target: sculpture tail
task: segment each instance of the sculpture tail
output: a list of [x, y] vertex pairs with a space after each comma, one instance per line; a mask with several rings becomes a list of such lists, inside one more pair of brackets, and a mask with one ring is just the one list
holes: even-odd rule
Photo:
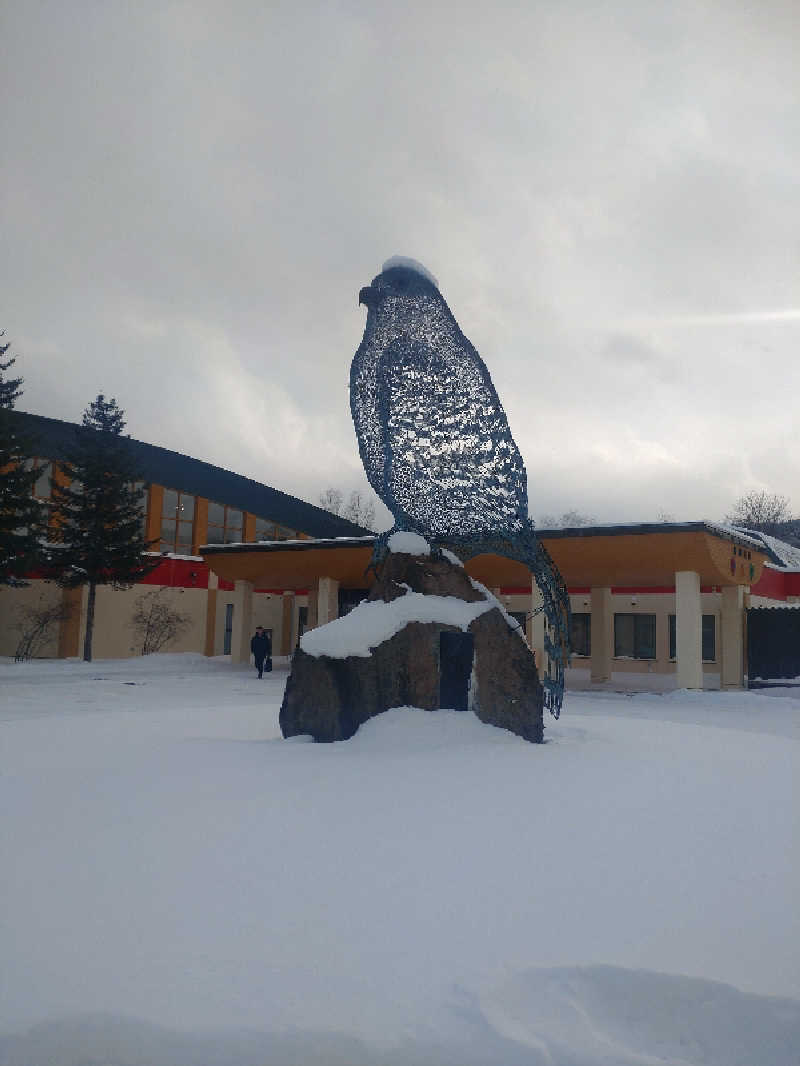
[[558, 720], [563, 700], [565, 671], [570, 659], [570, 626], [571, 616], [568, 589], [557, 567], [544, 546], [538, 538], [531, 523], [525, 531], [514, 538], [514, 545], [520, 552], [520, 560], [528, 566], [535, 578], [543, 598], [543, 604], [533, 614], [543, 613], [545, 618], [544, 649], [547, 660], [541, 680], [545, 691], [544, 703], [554, 717]]

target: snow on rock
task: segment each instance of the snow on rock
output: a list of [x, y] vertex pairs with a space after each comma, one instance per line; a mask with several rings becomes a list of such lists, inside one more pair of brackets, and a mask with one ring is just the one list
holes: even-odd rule
[[300, 643], [301, 649], [309, 655], [342, 658], [352, 656], [369, 657], [372, 649], [389, 639], [411, 622], [434, 623], [456, 626], [465, 631], [473, 620], [496, 605], [496, 601], [481, 601], [469, 603], [453, 596], [433, 596], [409, 591], [404, 595], [388, 603], [381, 600], [370, 602], [364, 601], [346, 615], [302, 635]]
[[454, 553], [446, 549], [442, 549], [441, 552], [442, 556], [454, 565], [463, 568], [463, 561]]
[[382, 266], [382, 272], [391, 269], [399, 267], [407, 269], [419, 274], [424, 277], [438, 289], [439, 285], [438, 281], [430, 271], [421, 263], [417, 260], [409, 257], [395, 255], [386, 260]]
[[431, 555], [431, 548], [426, 539], [419, 534], [406, 531], [398, 531], [389, 537], [387, 543], [389, 549], [392, 553], [415, 555]]
[[490, 603], [492, 607], [499, 610], [510, 628], [517, 632], [527, 644], [527, 638], [525, 630], [515, 618], [514, 619], [504, 606], [485, 585], [470, 577], [470, 582], [474, 588], [485, 596]]

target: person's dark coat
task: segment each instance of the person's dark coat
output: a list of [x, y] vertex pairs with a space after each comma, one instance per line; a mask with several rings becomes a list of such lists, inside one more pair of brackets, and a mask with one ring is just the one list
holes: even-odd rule
[[270, 641], [269, 635], [265, 632], [260, 633], [256, 633], [251, 640], [250, 649], [257, 663], [263, 660], [271, 654]]

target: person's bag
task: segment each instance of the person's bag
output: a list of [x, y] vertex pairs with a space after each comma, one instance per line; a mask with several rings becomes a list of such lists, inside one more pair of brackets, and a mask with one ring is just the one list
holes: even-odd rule
[[272, 659], [269, 655], [265, 660], [264, 665], [264, 670], [268, 672], [272, 672]]

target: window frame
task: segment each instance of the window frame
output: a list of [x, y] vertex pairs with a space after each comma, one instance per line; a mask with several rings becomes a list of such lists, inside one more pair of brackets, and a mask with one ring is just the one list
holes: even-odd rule
[[[220, 503], [219, 501], [209, 500], [208, 505], [209, 509], [206, 527], [206, 543], [216, 545], [238, 543], [243, 543], [245, 527], [246, 513], [242, 508]], [[222, 522], [212, 521], [211, 514], [211, 507], [222, 508]], [[229, 513], [236, 513], [241, 517], [238, 524], [232, 524], [229, 520]], [[222, 540], [211, 540], [211, 530], [221, 531]]]
[[[161, 553], [181, 555], [186, 554], [193, 554], [194, 549], [198, 506], [197, 505], [198, 497], [194, 494], [175, 489], [164, 487], [159, 528], [159, 549]], [[181, 518], [180, 513], [184, 510], [183, 500], [191, 501], [191, 518]], [[168, 515], [167, 509], [170, 493], [176, 497], [174, 515]], [[164, 536], [165, 530], [172, 525], [174, 531], [171, 540]], [[178, 540], [181, 533], [185, 534], [188, 526], [188, 541]]]
[[[614, 612], [614, 658], [629, 661], [639, 661], [652, 662], [657, 660], [657, 637], [658, 631], [657, 614], [653, 612]], [[618, 632], [618, 619], [633, 619], [633, 653], [629, 654], [620, 650], [620, 636]], [[652, 654], [641, 654], [644, 641], [643, 630], [646, 622], [652, 629], [652, 643], [646, 644], [646, 650], [652, 650]]]
[[[717, 616], [715, 612], [704, 612], [701, 617], [701, 662], [706, 663], [717, 663]], [[676, 645], [676, 613], [670, 613], [668, 617], [669, 639], [669, 658], [671, 662], [677, 662]], [[709, 639], [714, 655], [708, 658], [705, 653], [708, 648]]]
[[[591, 612], [571, 612], [570, 642], [573, 655], [580, 658], [591, 658]], [[582, 639], [580, 643], [585, 650], [579, 650], [575, 630], [582, 627]], [[581, 620], [580, 624], [575, 626], [579, 619]]]

